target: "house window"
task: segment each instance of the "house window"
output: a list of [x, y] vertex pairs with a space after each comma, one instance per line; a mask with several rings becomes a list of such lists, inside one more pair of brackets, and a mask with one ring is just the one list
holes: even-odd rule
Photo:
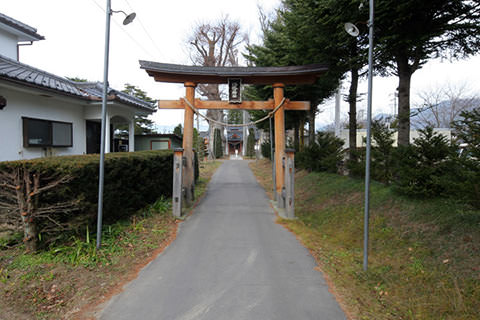
[[24, 147], [72, 147], [73, 143], [73, 134], [72, 123], [63, 122], [29, 118], [25, 117], [22, 117], [23, 123], [23, 133]]
[[151, 143], [151, 150], [166, 150], [170, 149], [170, 140], [152, 140]]

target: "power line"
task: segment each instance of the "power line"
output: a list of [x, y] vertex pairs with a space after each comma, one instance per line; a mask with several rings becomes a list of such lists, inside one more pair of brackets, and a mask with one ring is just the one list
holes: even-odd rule
[[[154, 59], [156, 57], [147, 50], [132, 36], [131, 36], [127, 30], [123, 28], [123, 26], [119, 24], [116, 20], [113, 19], [113, 21], [133, 42], [142, 50], [149, 56]], [[97, 7], [105, 13], [105, 8], [104, 8], [95, 0], [91, 0]]]
[[119, 23], [114, 20], [113, 20], [116, 25], [131, 39], [134, 43], [148, 55], [152, 58], [155, 59], [155, 56], [143, 47], [133, 36], [129, 34], [129, 32], [124, 29]]
[[[137, 17], [138, 21], [139, 21], [140, 25], [143, 29], [151, 41], [153, 45], [156, 49], [158, 51], [159, 55], [163, 57], [163, 53], [162, 52], [153, 38], [145, 27], [140, 17]], [[131, 5], [130, 4], [128, 0], [124, 0], [129, 7], [132, 12], [134, 12], [135, 11]]]
[[105, 13], [105, 8], [104, 8], [100, 5], [94, 0], [90, 0], [93, 2], [94, 2], [95, 5]]

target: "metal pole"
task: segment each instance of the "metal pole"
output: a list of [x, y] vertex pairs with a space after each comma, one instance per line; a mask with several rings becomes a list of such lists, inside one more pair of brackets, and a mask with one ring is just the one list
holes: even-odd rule
[[335, 95], [335, 136], [338, 137], [340, 136], [340, 94], [340, 87], [339, 87], [336, 92]]
[[[245, 156], [246, 156], [247, 137], [247, 133], [248, 129], [245, 125], [243, 128], [243, 138], [242, 155]], [[247, 122], [247, 118], [246, 120], [247, 114], [246, 116], [247, 111], [245, 110], [243, 110], [243, 124], [246, 124]]]
[[295, 195], [294, 180], [295, 170], [294, 159], [295, 149], [286, 149], [285, 166], [285, 215], [287, 219], [294, 219], [295, 217], [294, 202]]
[[110, 30], [111, 4], [111, 0], [106, 0], [106, 19], [105, 42], [104, 69], [103, 94], [102, 97], [102, 111], [101, 134], [100, 165], [99, 163], [99, 185], [98, 200], [97, 223], [97, 232], [96, 247], [98, 250], [101, 246], [102, 226], [103, 204], [104, 178], [105, 143], [106, 125], [107, 94], [108, 88], [108, 76], [109, 54]]
[[227, 159], [229, 159], [229, 152], [228, 137], [228, 120], [227, 118], [226, 133], [226, 151]]
[[372, 82], [373, 54], [374, 10], [374, 0], [370, 0], [369, 3], [370, 8], [369, 17], [369, 47], [368, 62], [369, 66], [368, 71], [368, 93], [367, 116], [367, 135], [366, 158], [365, 181], [365, 200], [364, 223], [364, 247], [363, 266], [363, 270], [367, 272], [368, 266], [368, 251], [369, 229], [369, 210], [370, 188], [370, 165], [371, 157], [370, 153], [371, 149], [371, 129], [372, 107]]
[[271, 151], [272, 171], [272, 176], [273, 192], [274, 200], [276, 200], [276, 176], [275, 163], [274, 150], [273, 143], [272, 124], [272, 117], [270, 117], [269, 120], [270, 139]]

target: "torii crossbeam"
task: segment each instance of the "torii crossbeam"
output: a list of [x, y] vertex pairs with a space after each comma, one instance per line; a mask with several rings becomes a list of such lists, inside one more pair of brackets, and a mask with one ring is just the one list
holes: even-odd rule
[[[140, 66], [158, 82], [183, 83], [186, 88], [186, 99], [197, 109], [233, 109], [256, 110], [271, 110], [280, 105], [284, 97], [284, 89], [285, 85], [313, 84], [317, 79], [329, 69], [325, 64], [316, 64], [301, 66], [277, 67], [216, 67], [190, 66], [144, 61], [140, 61]], [[242, 84], [256, 84], [273, 85], [273, 100], [263, 101], [246, 101], [239, 103], [230, 103], [226, 101], [205, 101], [194, 98], [196, 84], [227, 84], [230, 79], [240, 79]], [[283, 160], [285, 156], [285, 125], [284, 114], [285, 110], [310, 110], [310, 103], [303, 101], [291, 101], [287, 99], [281, 107], [277, 109], [274, 116], [275, 126], [275, 146], [276, 196], [278, 208], [284, 208], [289, 205], [282, 196], [284, 188], [284, 171]], [[185, 109], [184, 122], [183, 146], [186, 163], [183, 172], [183, 183], [186, 193], [185, 197], [188, 205], [193, 202], [193, 186], [194, 182], [193, 157], [193, 123], [194, 111], [181, 99], [179, 100], [161, 100], [158, 104], [159, 109]], [[293, 199], [290, 206], [293, 211]]]

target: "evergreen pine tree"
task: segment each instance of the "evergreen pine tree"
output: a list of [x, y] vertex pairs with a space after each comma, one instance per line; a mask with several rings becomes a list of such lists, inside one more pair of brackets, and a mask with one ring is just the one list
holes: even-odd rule
[[223, 157], [223, 149], [221, 135], [220, 129], [216, 128], [214, 132], [215, 132], [214, 137], [214, 154], [215, 158], [219, 158]]
[[248, 131], [247, 148], [246, 152], [246, 156], [250, 157], [254, 157], [255, 155], [255, 132], [253, 128], [250, 128]]
[[182, 124], [178, 124], [173, 130], [173, 134], [175, 134], [181, 137], [183, 137], [183, 129]]
[[413, 144], [408, 146], [398, 146], [398, 158], [401, 160], [396, 171], [396, 175], [395, 186], [397, 191], [408, 196], [419, 197], [434, 197], [444, 195], [447, 187], [444, 177], [450, 172], [451, 166], [449, 159], [451, 157], [454, 150], [444, 135], [435, 133], [430, 126], [425, 129], [420, 131], [420, 137], [415, 139]]
[[394, 140], [393, 136], [395, 132], [389, 128], [386, 124], [380, 121], [374, 121], [372, 124], [372, 134], [375, 142], [372, 148], [372, 160], [371, 164], [372, 178], [378, 181], [381, 181], [389, 185], [393, 178], [393, 168], [394, 154], [395, 150], [393, 146]]

